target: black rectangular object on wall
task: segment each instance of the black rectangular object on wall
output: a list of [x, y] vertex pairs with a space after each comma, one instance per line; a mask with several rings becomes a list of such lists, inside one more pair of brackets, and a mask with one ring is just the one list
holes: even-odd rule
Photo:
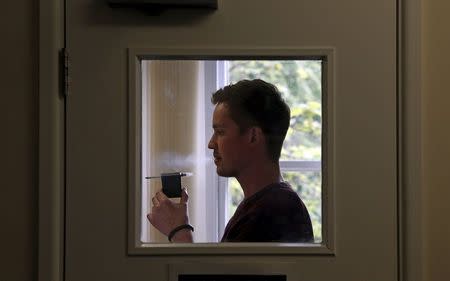
[[178, 281], [287, 281], [286, 275], [250, 275], [228, 274], [212, 274], [214, 275], [206, 274], [179, 274], [178, 277]]
[[140, 7], [165, 9], [172, 8], [190, 8], [213, 9], [218, 9], [218, 0], [107, 0], [109, 5], [113, 7], [119, 7], [128, 8], [132, 7], [136, 8]]

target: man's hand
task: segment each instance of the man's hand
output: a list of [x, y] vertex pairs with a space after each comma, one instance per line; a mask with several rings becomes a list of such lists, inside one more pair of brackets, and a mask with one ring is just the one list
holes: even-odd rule
[[[178, 226], [189, 223], [187, 212], [187, 207], [188, 195], [185, 188], [183, 189], [179, 203], [173, 203], [160, 189], [152, 199], [153, 204], [152, 211], [146, 216], [152, 225], [165, 235], [168, 236], [171, 231]], [[192, 242], [192, 235], [190, 231], [186, 230], [181, 230], [173, 237], [173, 241], [178, 242]]]

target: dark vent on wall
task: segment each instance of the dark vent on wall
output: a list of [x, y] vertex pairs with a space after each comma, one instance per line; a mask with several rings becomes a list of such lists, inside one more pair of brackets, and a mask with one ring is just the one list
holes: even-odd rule
[[287, 275], [242, 275], [230, 274], [220, 275], [216, 274], [212, 275], [192, 274], [182, 274], [178, 276], [178, 281], [287, 281]]
[[218, 0], [107, 0], [109, 5], [114, 8], [140, 8], [162, 10], [162, 9], [179, 8], [202, 9], [209, 9], [214, 10], [218, 8]]

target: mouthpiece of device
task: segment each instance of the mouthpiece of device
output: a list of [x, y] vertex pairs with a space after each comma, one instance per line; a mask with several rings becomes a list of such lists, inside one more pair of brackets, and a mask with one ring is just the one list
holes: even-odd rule
[[162, 178], [162, 176], [178, 176], [182, 177], [186, 176], [188, 177], [193, 176], [193, 173], [191, 172], [175, 172], [173, 173], [161, 173], [161, 175], [159, 176], [146, 176], [145, 179]]

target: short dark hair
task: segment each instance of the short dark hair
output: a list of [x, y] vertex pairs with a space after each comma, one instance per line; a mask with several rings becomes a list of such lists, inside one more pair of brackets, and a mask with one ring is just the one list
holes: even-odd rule
[[277, 87], [260, 79], [242, 80], [235, 84], [231, 84], [215, 92], [211, 98], [211, 102], [215, 105], [223, 103], [228, 106], [232, 120], [238, 125], [241, 133], [245, 132], [249, 127], [256, 126], [261, 128], [267, 140], [267, 149], [268, 155], [273, 162], [277, 162], [280, 157], [283, 142], [290, 124], [290, 109], [283, 99]]

